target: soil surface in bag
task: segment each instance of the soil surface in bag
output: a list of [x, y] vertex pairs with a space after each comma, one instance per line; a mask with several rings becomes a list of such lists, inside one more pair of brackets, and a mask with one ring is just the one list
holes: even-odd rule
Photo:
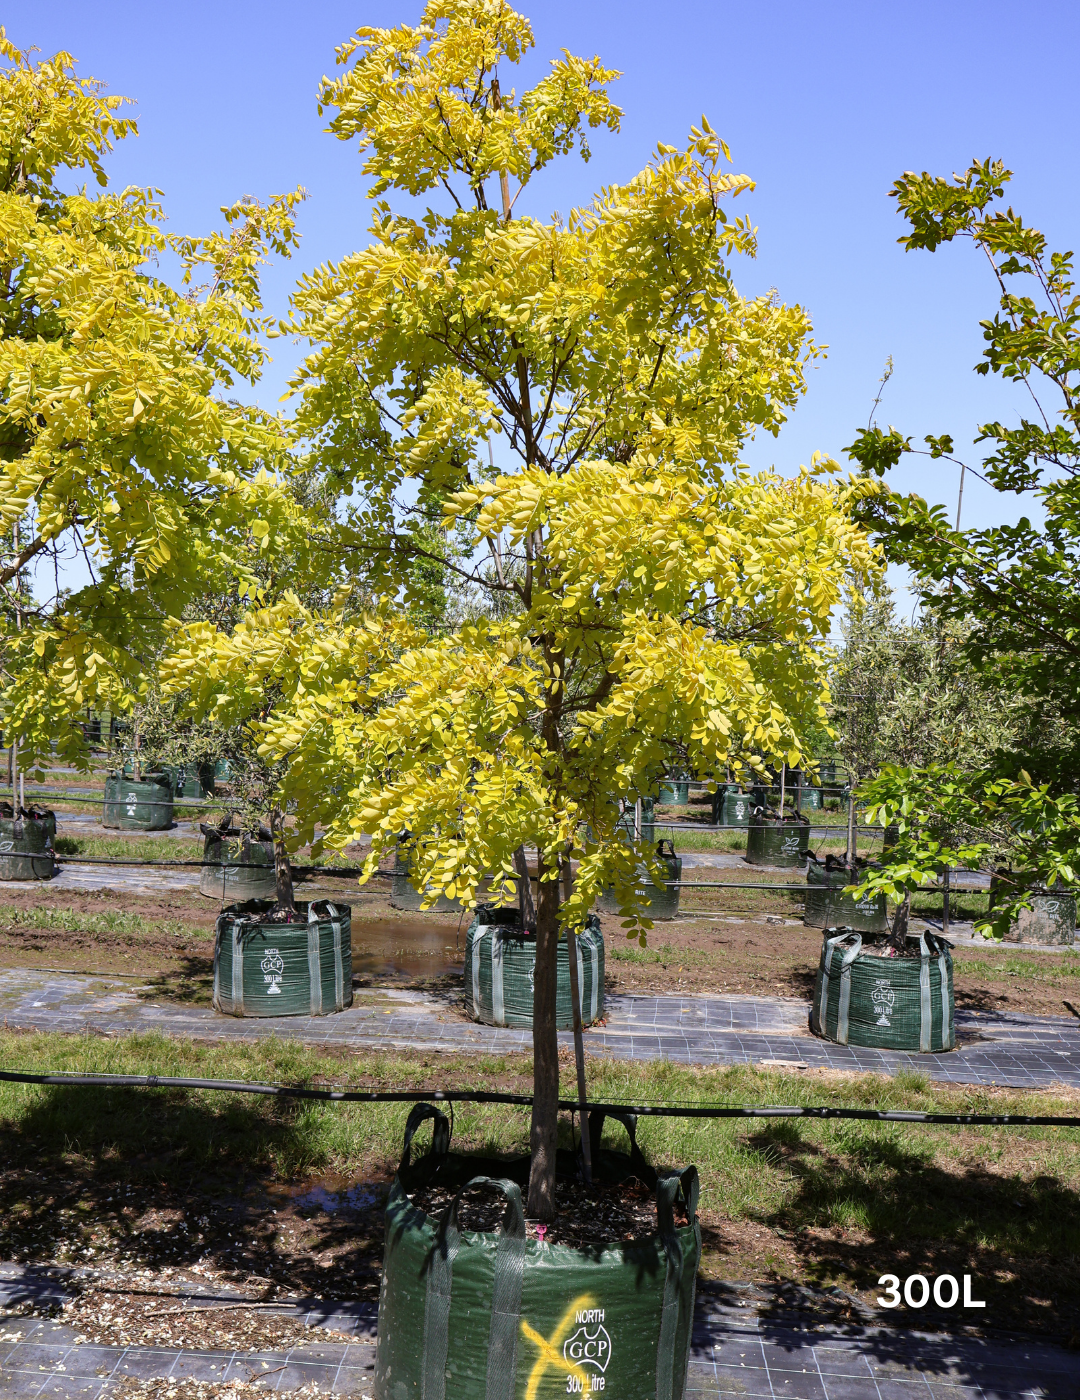
[[[578, 1182], [558, 1181], [556, 1185], [557, 1218], [552, 1224], [540, 1228], [534, 1221], [526, 1220], [527, 1236], [533, 1239], [540, 1237], [539, 1229], [543, 1229], [545, 1242], [578, 1248], [590, 1245], [645, 1238], [656, 1233], [658, 1227], [654, 1193], [635, 1178], [621, 1183], [605, 1183], [588, 1186]], [[505, 1212], [505, 1202], [488, 1191], [469, 1189], [462, 1196], [458, 1214], [459, 1228], [465, 1231], [495, 1231]], [[436, 1186], [430, 1186], [410, 1193], [413, 1203], [438, 1220], [453, 1199], [456, 1191]], [[685, 1210], [680, 1203], [675, 1212], [676, 1225], [687, 1224]]]

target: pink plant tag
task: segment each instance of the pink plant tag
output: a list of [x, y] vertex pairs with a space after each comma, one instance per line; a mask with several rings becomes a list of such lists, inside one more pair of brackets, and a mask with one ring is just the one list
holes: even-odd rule
[[544, 1243], [547, 1230], [546, 1224], [538, 1224], [536, 1228], [538, 1240], [542, 1245]]

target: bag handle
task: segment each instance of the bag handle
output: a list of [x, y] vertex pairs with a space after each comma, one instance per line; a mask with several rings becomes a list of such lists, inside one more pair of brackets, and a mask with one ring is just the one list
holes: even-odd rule
[[675, 1227], [675, 1202], [681, 1196], [686, 1208], [686, 1216], [693, 1225], [698, 1217], [698, 1202], [702, 1188], [696, 1166], [689, 1166], [680, 1172], [665, 1172], [663, 1176], [658, 1176], [656, 1186], [656, 1201], [657, 1223], [660, 1228], [660, 1238], [664, 1240], [664, 1248], [669, 1253], [677, 1253], [679, 1267], [682, 1263], [682, 1250]]
[[510, 1179], [479, 1176], [472, 1178], [461, 1187], [441, 1216], [438, 1228], [438, 1238], [444, 1241], [451, 1232], [459, 1233], [458, 1220], [458, 1209], [463, 1193], [477, 1187], [489, 1187], [502, 1193], [506, 1198], [507, 1204], [500, 1226], [501, 1234], [524, 1241], [526, 1235], [525, 1218], [520, 1186]]
[[605, 1112], [589, 1109], [589, 1129], [592, 1161], [597, 1161], [601, 1148], [601, 1141], [604, 1122], [609, 1117], [622, 1124], [626, 1131], [630, 1140], [630, 1158], [633, 1169], [638, 1178], [650, 1189], [656, 1189], [658, 1178], [656, 1171], [643, 1155], [637, 1143], [636, 1137], [637, 1115], [631, 1112], [609, 1110]]
[[411, 1110], [407, 1120], [404, 1136], [402, 1156], [397, 1173], [402, 1175], [408, 1172], [411, 1166], [411, 1144], [415, 1134], [423, 1122], [429, 1119], [434, 1120], [432, 1142], [426, 1157], [438, 1157], [436, 1166], [440, 1165], [448, 1153], [451, 1135], [449, 1120], [436, 1106], [426, 1103], [417, 1103]]

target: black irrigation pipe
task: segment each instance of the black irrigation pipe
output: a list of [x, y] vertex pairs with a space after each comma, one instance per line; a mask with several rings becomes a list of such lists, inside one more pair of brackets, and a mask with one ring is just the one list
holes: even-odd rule
[[[490, 1091], [407, 1090], [364, 1091], [150, 1075], [31, 1074], [23, 1072], [0, 1070], [0, 1081], [51, 1086], [98, 1087], [175, 1088], [243, 1093], [272, 1097], [359, 1103], [401, 1103], [434, 1102], [487, 1104], [532, 1107], [534, 1096]], [[842, 1108], [825, 1105], [797, 1106], [760, 1106], [641, 1104], [588, 1101], [589, 1112], [632, 1113], [644, 1117], [677, 1117], [697, 1119], [782, 1118], [841, 1119], [872, 1121], [985, 1126], [1051, 1126], [1080, 1127], [1080, 1116], [989, 1114], [957, 1114], [896, 1110]], [[577, 1111], [582, 1107], [578, 1099], [559, 1099], [559, 1110]]]

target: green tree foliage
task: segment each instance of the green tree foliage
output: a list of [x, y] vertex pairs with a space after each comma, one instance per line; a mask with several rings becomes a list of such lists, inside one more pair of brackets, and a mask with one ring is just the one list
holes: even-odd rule
[[[907, 249], [934, 251], [957, 238], [969, 239], [987, 260], [1000, 295], [997, 313], [981, 323], [987, 349], [975, 370], [1023, 387], [1030, 410], [1016, 422], [990, 421], [980, 427], [978, 440], [990, 446], [976, 471], [997, 490], [1036, 501], [1046, 514], [1041, 529], [1025, 515], [1015, 524], [961, 532], [950, 525], [943, 507], [929, 507], [920, 497], [893, 492], [867, 497], [862, 510], [889, 559], [911, 568], [925, 613], [956, 637], [961, 655], [1001, 696], [1004, 714], [1018, 695], [1029, 700], [1033, 721], [974, 767], [888, 768], [866, 791], [882, 820], [899, 820], [902, 839], [882, 880], [910, 888], [936, 877], [949, 852], [931, 850], [942, 832], [952, 831], [951, 858], [962, 859], [956, 833], [966, 829], [967, 859], [977, 847], [986, 859], [1004, 847], [1023, 869], [1014, 889], [1018, 901], [1032, 884], [1075, 879], [1080, 851], [1075, 813], [1080, 757], [1080, 302], [1074, 282], [1072, 253], [1049, 250], [1045, 237], [1000, 203], [1011, 172], [990, 159], [952, 179], [907, 172], [891, 191], [910, 228], [900, 241]], [[859, 434], [849, 452], [869, 473], [884, 476], [914, 447], [901, 432], [870, 427]], [[928, 455], [955, 461], [952, 436], [927, 437]], [[998, 930], [1014, 910], [1003, 904]]]
[[[275, 473], [287, 460], [288, 441], [279, 422], [226, 397], [238, 381], [256, 381], [264, 361], [258, 271], [268, 252], [287, 256], [295, 244], [292, 212], [301, 191], [262, 204], [245, 198], [225, 211], [226, 231], [199, 238], [166, 233], [162, 208], [150, 190], [110, 190], [104, 164], [113, 143], [136, 133], [121, 97], [107, 95], [94, 79], [78, 79], [68, 53], [38, 62], [13, 47], [0, 33], [0, 587], [6, 591], [2, 620], [4, 726], [31, 760], [55, 741], [69, 760], [83, 757], [77, 718], [86, 705], [128, 705], [160, 648], [167, 619], [178, 617], [209, 576], [254, 583], [251, 565], [297, 522]], [[79, 556], [91, 582], [70, 592], [60, 587], [61, 569]], [[99, 191], [64, 193], [64, 176], [88, 172]], [[182, 282], [177, 290], [157, 271], [159, 259], [174, 259]]]
[[[321, 834], [333, 846], [371, 835], [370, 871], [405, 830], [412, 834], [417, 886], [475, 903], [486, 875], [510, 894], [524, 848], [535, 849], [540, 872], [535, 983], [531, 1214], [552, 1215], [558, 1072], [554, 1011], [557, 942], [612, 881], [630, 903], [638, 852], [617, 834], [619, 795], [652, 788], [673, 759], [706, 778], [802, 754], [802, 733], [823, 718], [827, 689], [821, 642], [843, 587], [876, 568], [849, 506], [871, 483], [843, 483], [827, 460], [788, 478], [739, 466], [740, 449], [758, 428], [775, 434], [803, 390], [810, 326], [802, 309], [739, 295], [725, 258], [755, 251], [754, 230], [728, 207], [752, 182], [727, 170], [728, 150], [704, 118], [681, 149], [664, 145], [632, 181], [605, 187], [590, 206], [544, 221], [527, 201], [535, 171], [585, 144], [587, 127], [617, 128], [620, 114], [607, 93], [615, 74], [599, 62], [565, 55], [534, 88], [518, 96], [505, 78], [533, 41], [528, 21], [500, 2], [431, 0], [418, 27], [364, 29], [338, 53], [344, 72], [321, 89], [334, 134], [361, 147], [375, 205], [369, 245], [301, 281], [293, 325], [312, 345], [298, 379], [298, 429], [353, 498], [338, 537], [388, 599], [361, 621], [293, 599], [248, 615], [234, 633], [193, 625], [167, 665], [168, 681], [224, 715], [251, 713], [271, 677], [283, 699], [263, 724], [264, 752], [289, 763], [285, 789], [300, 816], [298, 838]], [[455, 576], [479, 600], [452, 630], [424, 628], [397, 603], [418, 558], [430, 557], [414, 513], [431, 510], [470, 539]], [[649, 927], [626, 909], [630, 935]], [[418, 215], [417, 195], [436, 202]]]

